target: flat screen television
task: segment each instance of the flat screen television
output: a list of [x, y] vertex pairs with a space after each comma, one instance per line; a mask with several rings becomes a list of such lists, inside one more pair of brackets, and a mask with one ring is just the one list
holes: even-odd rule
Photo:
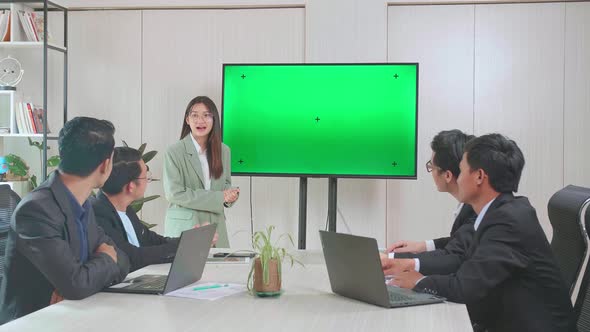
[[373, 63], [369, 64], [223, 64], [222, 120], [222, 139], [231, 149], [231, 175], [319, 177], [390, 178], [416, 179], [417, 169], [418, 63]]

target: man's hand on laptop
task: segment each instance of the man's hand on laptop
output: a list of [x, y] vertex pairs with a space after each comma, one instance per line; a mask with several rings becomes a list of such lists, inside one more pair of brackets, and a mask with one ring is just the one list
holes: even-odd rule
[[405, 271], [395, 275], [388, 281], [388, 284], [399, 287], [409, 289], [413, 289], [416, 285], [424, 276], [420, 273], [413, 270], [408, 270], [410, 271]]
[[384, 257], [381, 257], [381, 262], [382, 268], [384, 275], [396, 275], [406, 271], [415, 271], [415, 259], [392, 259]]
[[426, 251], [426, 245], [425, 241], [408, 241], [404, 240], [402, 241], [398, 241], [391, 245], [387, 248], [387, 252], [402, 253], [420, 253]]
[[102, 243], [96, 250], [95, 252], [96, 254], [100, 253], [104, 253], [108, 255], [112, 258], [115, 263], [117, 263], [117, 255], [116, 251], [113, 246], [111, 246], [105, 243]]
[[[212, 240], [211, 247], [213, 247], [215, 246], [217, 242], [219, 237], [217, 232], [216, 231]], [[199, 227], [208, 225], [211, 224], [207, 222], [202, 225], [198, 225], [198, 224], [193, 227], [195, 228], [199, 228]]]

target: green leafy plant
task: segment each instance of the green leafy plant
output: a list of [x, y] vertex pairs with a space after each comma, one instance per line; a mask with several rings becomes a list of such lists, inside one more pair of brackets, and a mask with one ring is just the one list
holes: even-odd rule
[[[40, 166], [42, 163], [42, 153], [45, 146], [46, 145], [42, 142], [34, 141], [29, 137], [28, 139], [29, 145], [37, 148], [39, 152], [39, 160]], [[57, 154], [48, 158], [46, 163], [47, 167], [52, 168], [56, 167], [58, 166], [60, 162], [60, 158]], [[37, 187], [38, 185], [37, 181], [37, 177], [36, 175], [32, 175], [29, 180], [33, 189]], [[47, 150], [49, 150], [52, 148], [49, 146], [47, 146]]]
[[254, 278], [255, 263], [256, 259], [260, 259], [262, 269], [263, 283], [268, 285], [270, 281], [270, 275], [269, 262], [276, 259], [279, 276], [281, 279], [281, 273], [282, 263], [285, 258], [288, 258], [292, 267], [296, 262], [302, 266], [304, 264], [295, 258], [284, 248], [279, 246], [278, 243], [284, 237], [288, 238], [292, 246], [294, 246], [294, 242], [290, 234], [282, 234], [272, 243], [272, 233], [275, 228], [275, 226], [270, 225], [263, 231], [258, 231], [253, 234], [252, 243], [253, 251], [256, 255], [252, 264], [248, 277], [247, 288], [250, 292], [254, 292]]
[[[132, 202], [130, 206], [131, 206], [133, 210], [137, 213], [143, 208], [144, 203], [154, 200], [160, 197], [160, 195], [153, 195], [141, 198]], [[158, 152], [154, 150], [146, 152], [145, 151], [147, 143], [142, 143], [137, 150], [141, 153], [141, 158], [146, 164], [154, 158]], [[140, 219], [140, 220], [146, 227], [151, 228], [155, 227], [157, 224], [151, 224], [144, 221]], [[126, 141], [122, 140], [124, 147], [129, 147]], [[152, 179], [152, 181], [159, 181], [159, 179]], [[149, 165], [148, 168], [149, 171]]]
[[5, 160], [8, 166], [8, 171], [12, 176], [24, 178], [27, 177], [30, 168], [22, 158], [14, 154], [9, 154], [5, 156]]

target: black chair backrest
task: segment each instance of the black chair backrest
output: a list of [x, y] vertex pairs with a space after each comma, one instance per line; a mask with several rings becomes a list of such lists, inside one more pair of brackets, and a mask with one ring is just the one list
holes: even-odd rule
[[551, 247], [558, 264], [571, 294], [574, 288], [587, 253], [587, 236], [583, 222], [582, 209], [590, 203], [590, 189], [571, 185], [569, 185], [554, 194], [550, 199], [548, 205], [548, 213], [549, 219], [553, 228], [553, 236], [551, 242]]
[[[578, 332], [590, 332], [590, 290], [588, 286], [590, 281], [590, 264], [587, 263], [586, 266], [578, 294], [575, 302], [574, 309], [575, 316], [577, 319]], [[590, 208], [587, 208], [584, 215], [585, 217], [585, 227], [590, 237]]]
[[2, 184], [0, 187], [0, 281], [3, 275], [4, 268], [5, 250], [8, 232], [10, 225], [11, 217], [17, 205], [20, 201], [20, 197], [14, 192], [8, 184]]

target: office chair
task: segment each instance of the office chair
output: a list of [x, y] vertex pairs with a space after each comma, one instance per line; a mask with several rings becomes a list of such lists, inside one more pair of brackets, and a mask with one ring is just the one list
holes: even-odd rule
[[[590, 282], [590, 265], [586, 264], [586, 268], [581, 282], [580, 287], [574, 306], [574, 313], [577, 320], [577, 326], [579, 332], [590, 332], [590, 295], [588, 286]], [[587, 231], [590, 230], [590, 209], [586, 209], [585, 214], [585, 226]]]
[[571, 295], [581, 270], [587, 251], [587, 236], [583, 213], [590, 203], [590, 189], [571, 185], [569, 185], [554, 194], [550, 199], [548, 205], [548, 213], [550, 222], [553, 228], [553, 236], [551, 242], [551, 247], [567, 286]]
[[20, 201], [20, 197], [13, 191], [9, 185], [5, 184], [0, 185], [0, 282], [3, 276], [4, 268], [5, 250], [8, 233], [10, 227], [10, 223], [11, 217], [17, 205]]

